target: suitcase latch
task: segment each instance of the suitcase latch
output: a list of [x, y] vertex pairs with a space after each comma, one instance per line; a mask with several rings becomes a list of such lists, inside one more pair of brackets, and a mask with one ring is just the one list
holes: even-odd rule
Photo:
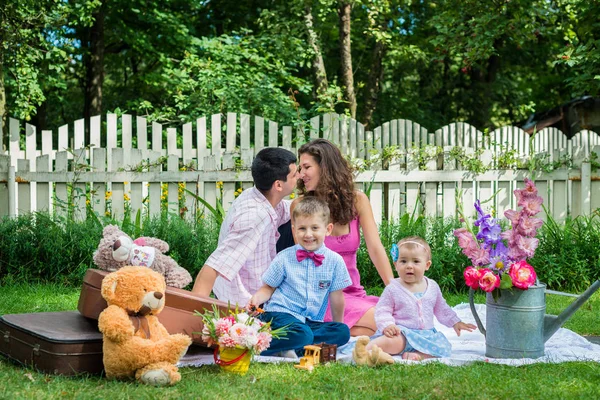
[[40, 352], [40, 344], [36, 344], [33, 348], [33, 353], [35, 356], [39, 356]]
[[9, 331], [5, 331], [3, 337], [5, 342], [8, 343], [10, 342], [10, 333]]

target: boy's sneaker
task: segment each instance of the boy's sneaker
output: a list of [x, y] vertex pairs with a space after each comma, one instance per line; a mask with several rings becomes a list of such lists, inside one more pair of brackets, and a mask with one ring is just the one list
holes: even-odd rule
[[295, 352], [294, 350], [285, 350], [287, 351], [282, 351], [275, 353], [270, 356], [274, 357], [278, 357], [292, 359], [298, 359], [298, 357]]

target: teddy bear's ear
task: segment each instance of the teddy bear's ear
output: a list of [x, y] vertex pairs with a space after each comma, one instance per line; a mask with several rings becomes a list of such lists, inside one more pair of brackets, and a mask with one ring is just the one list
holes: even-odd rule
[[106, 275], [102, 282], [101, 293], [102, 297], [107, 301], [110, 301], [114, 297], [118, 283], [118, 274], [114, 273]]
[[119, 228], [115, 225], [107, 225], [103, 230], [103, 236], [107, 236], [108, 235], [113, 234], [119, 231]]

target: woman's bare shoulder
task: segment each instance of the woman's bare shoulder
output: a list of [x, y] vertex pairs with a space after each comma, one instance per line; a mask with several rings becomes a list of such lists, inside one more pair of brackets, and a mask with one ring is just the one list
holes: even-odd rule
[[360, 209], [364, 208], [365, 207], [369, 207], [370, 209], [370, 201], [366, 194], [361, 191], [357, 190], [354, 191], [354, 192], [356, 208], [360, 213]]

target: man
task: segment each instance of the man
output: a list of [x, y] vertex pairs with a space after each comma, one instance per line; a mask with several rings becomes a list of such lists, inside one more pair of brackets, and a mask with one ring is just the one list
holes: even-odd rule
[[262, 275], [276, 255], [276, 243], [279, 236], [278, 227], [290, 220], [290, 201], [281, 201], [294, 191], [298, 175], [296, 157], [292, 152], [279, 148], [265, 148], [256, 155], [251, 168], [255, 186], [243, 192], [233, 203], [221, 227], [217, 249], [209, 257], [197, 276], [192, 292], [199, 295], [209, 296], [212, 290], [218, 299], [238, 304], [243, 307], [251, 297], [262, 285]]

